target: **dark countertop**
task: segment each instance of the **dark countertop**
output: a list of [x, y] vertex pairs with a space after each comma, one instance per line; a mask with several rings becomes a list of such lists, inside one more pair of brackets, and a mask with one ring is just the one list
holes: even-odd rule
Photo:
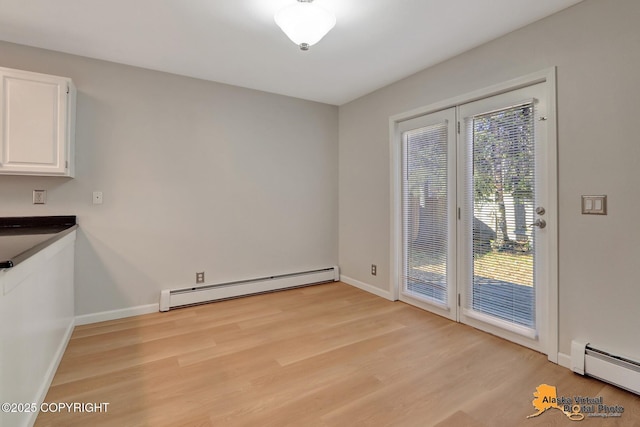
[[75, 216], [48, 216], [44, 217], [10, 217], [0, 218], [0, 269], [13, 267], [71, 232], [77, 228]]

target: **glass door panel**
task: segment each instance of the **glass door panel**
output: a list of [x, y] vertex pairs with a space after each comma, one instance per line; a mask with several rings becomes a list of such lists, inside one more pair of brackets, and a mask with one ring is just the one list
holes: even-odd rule
[[526, 225], [534, 221], [535, 182], [534, 176], [535, 164], [535, 150], [533, 126], [533, 100], [523, 104], [472, 117], [469, 121], [472, 148], [472, 201], [473, 207], [472, 236], [473, 275], [469, 306], [474, 310], [524, 327], [535, 328], [535, 294], [534, 281], [535, 243], [533, 229]]
[[403, 259], [401, 299], [408, 298], [414, 303], [418, 301], [428, 305], [430, 310], [447, 311], [447, 316], [455, 316], [455, 311], [451, 310], [455, 296], [455, 198], [455, 108], [446, 111], [434, 113], [403, 123], [401, 135], [403, 151], [402, 215], [403, 223]]

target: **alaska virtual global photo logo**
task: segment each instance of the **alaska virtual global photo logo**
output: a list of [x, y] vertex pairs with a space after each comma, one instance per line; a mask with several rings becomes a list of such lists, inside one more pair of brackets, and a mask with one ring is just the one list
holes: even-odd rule
[[558, 396], [557, 391], [555, 386], [544, 384], [538, 386], [533, 394], [534, 398], [532, 404], [537, 412], [526, 417], [529, 418], [537, 417], [550, 410], [558, 410], [568, 417], [571, 421], [581, 421], [586, 418], [600, 418], [621, 417], [624, 412], [624, 407], [619, 405], [608, 405], [601, 396], [594, 397], [576, 396]]

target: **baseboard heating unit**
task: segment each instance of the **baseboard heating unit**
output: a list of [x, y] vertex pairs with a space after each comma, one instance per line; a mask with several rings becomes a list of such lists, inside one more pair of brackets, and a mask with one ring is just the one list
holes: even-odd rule
[[250, 295], [331, 282], [339, 280], [339, 269], [336, 265], [329, 268], [250, 279], [203, 286], [161, 291], [160, 300], [160, 311], [168, 311], [173, 308], [183, 307]]
[[590, 376], [640, 395], [640, 362], [616, 355], [594, 347], [588, 343], [576, 341], [572, 341], [571, 358], [571, 369], [579, 374]]

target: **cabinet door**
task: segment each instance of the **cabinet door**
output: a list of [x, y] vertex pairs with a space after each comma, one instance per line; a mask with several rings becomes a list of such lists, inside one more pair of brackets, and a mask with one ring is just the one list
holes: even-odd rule
[[68, 157], [70, 149], [69, 104], [71, 84], [70, 80], [65, 78], [15, 70], [1, 69], [0, 98], [2, 102], [0, 120], [1, 139], [0, 144], [0, 174], [51, 175], [70, 175]]

